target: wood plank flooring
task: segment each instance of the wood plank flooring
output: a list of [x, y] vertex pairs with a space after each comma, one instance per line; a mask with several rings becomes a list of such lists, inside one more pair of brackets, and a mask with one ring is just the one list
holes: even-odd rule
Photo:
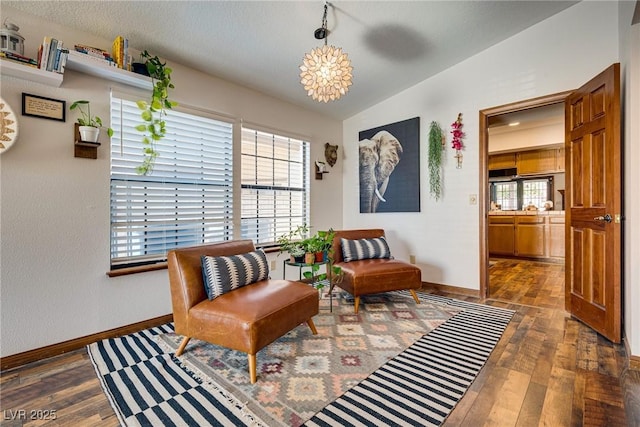
[[[499, 260], [491, 269], [491, 298], [481, 302], [475, 297], [441, 291], [435, 291], [443, 295], [515, 310], [515, 315], [483, 370], [446, 421], [446, 426], [640, 426], [640, 373], [625, 369], [624, 346], [612, 344], [578, 321], [571, 319], [563, 309], [564, 274], [562, 265], [508, 260]], [[118, 421], [103, 392], [87, 354], [83, 349], [0, 373], [0, 426], [35, 426], [45, 425], [68, 426], [118, 426]], [[55, 420], [41, 419], [55, 411]]]

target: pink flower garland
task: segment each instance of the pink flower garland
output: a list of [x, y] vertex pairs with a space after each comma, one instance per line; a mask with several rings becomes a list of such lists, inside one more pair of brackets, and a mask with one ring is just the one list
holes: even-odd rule
[[452, 129], [451, 134], [453, 135], [452, 144], [452, 148], [458, 151], [463, 149], [463, 144], [462, 139], [466, 134], [461, 130], [463, 126], [462, 119], [462, 113], [459, 113], [456, 121], [451, 124]]

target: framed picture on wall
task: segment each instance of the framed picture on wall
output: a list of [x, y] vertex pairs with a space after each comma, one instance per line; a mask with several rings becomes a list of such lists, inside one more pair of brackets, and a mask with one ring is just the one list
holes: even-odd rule
[[65, 113], [66, 115], [65, 101], [24, 93], [22, 93], [22, 115], [60, 121], [65, 122]]
[[359, 132], [359, 163], [360, 213], [393, 212], [420, 212], [420, 117], [410, 119], [377, 127]]

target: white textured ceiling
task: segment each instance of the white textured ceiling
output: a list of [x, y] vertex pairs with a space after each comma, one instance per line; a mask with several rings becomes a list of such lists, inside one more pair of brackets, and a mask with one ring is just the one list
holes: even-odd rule
[[2, 1], [3, 4], [66, 26], [111, 39], [118, 35], [128, 37], [130, 46], [242, 85], [338, 119], [344, 119], [457, 63], [573, 5], [573, 1], [331, 1], [328, 14], [329, 44], [341, 47], [348, 53], [353, 65], [353, 84], [346, 96], [335, 102], [319, 103], [309, 98], [299, 82], [299, 69], [304, 53], [323, 42], [313, 38], [314, 30], [321, 25], [324, 1]]

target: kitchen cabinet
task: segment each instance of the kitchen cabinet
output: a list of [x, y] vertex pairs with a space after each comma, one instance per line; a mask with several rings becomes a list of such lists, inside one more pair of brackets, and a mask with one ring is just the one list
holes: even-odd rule
[[557, 149], [546, 149], [544, 150], [538, 150], [524, 151], [517, 154], [517, 171], [519, 175], [550, 173], [554, 173], [558, 171], [557, 164]]
[[562, 148], [558, 148], [556, 153], [557, 157], [557, 171], [560, 172], [564, 172], [565, 170], [565, 149], [564, 147]]
[[514, 246], [515, 242], [514, 237], [514, 216], [489, 216], [489, 237], [488, 242], [490, 254], [501, 255], [514, 255]]
[[503, 169], [516, 168], [516, 153], [504, 153], [498, 154], [490, 155], [488, 159], [488, 170], [498, 170]]
[[515, 216], [515, 248], [514, 255], [526, 257], [545, 257], [545, 217], [539, 216], [525, 216]]
[[565, 237], [565, 222], [564, 213], [557, 213], [550, 214], [546, 212], [533, 215], [519, 212], [512, 215], [496, 214], [490, 214], [488, 218], [488, 244], [490, 256], [507, 256], [543, 259], [564, 259]]
[[565, 216], [559, 216], [557, 217], [549, 217], [549, 223], [547, 227], [547, 256], [550, 258], [565, 258]]

